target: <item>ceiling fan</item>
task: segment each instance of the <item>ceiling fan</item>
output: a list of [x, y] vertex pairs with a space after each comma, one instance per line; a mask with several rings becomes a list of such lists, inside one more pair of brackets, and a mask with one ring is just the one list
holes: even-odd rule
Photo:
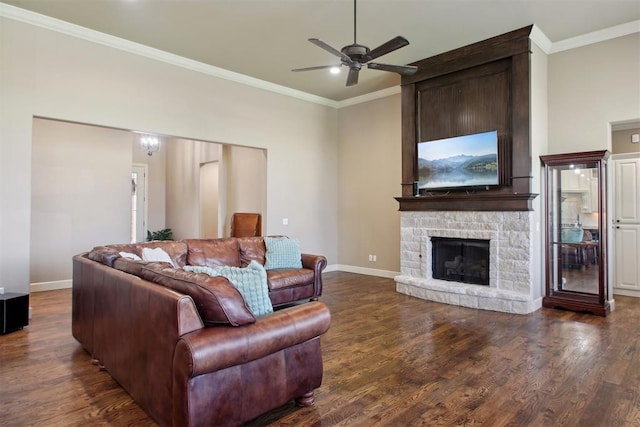
[[415, 66], [393, 65], [373, 62], [368, 62], [396, 50], [409, 44], [408, 40], [401, 36], [396, 37], [371, 50], [366, 46], [358, 44], [356, 40], [356, 0], [354, 0], [354, 43], [346, 46], [339, 50], [316, 38], [307, 39], [312, 43], [317, 46], [340, 58], [340, 64], [327, 65], [303, 68], [293, 69], [294, 72], [334, 68], [338, 68], [343, 65], [349, 67], [349, 72], [345, 86], [352, 86], [357, 84], [360, 69], [366, 64], [368, 68], [377, 70], [395, 72], [407, 76], [415, 74], [418, 68]]

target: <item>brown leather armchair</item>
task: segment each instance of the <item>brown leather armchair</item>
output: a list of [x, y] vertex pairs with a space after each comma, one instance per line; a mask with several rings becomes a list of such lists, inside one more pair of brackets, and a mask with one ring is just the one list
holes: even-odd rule
[[261, 214], [257, 213], [234, 213], [231, 220], [231, 237], [250, 237], [261, 236], [262, 234]]

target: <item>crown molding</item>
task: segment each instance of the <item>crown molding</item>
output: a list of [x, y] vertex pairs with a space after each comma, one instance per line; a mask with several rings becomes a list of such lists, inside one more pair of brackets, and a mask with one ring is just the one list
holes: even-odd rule
[[[222, 79], [314, 103], [337, 109], [366, 102], [400, 93], [400, 86], [395, 86], [375, 92], [339, 101], [333, 100], [286, 87], [203, 63], [157, 49], [63, 21], [0, 2], [0, 17], [6, 18], [25, 23], [130, 53]], [[529, 38], [547, 54], [551, 54], [631, 34], [640, 32], [640, 19], [631, 22], [556, 42], [551, 42], [538, 26], [534, 25]]]
[[130, 53], [222, 79], [284, 95], [333, 108], [337, 108], [339, 102], [258, 79], [210, 65], [117, 37], [54, 18], [2, 3], [0, 3], [0, 16], [91, 42], [99, 44]]
[[542, 31], [538, 26], [534, 24], [529, 37], [544, 53], [548, 55], [552, 48], [553, 43], [550, 40]]
[[338, 102], [336, 108], [342, 108], [378, 99], [401, 93], [401, 88], [399, 85], [384, 89], [359, 96], [351, 98], [346, 99]]
[[640, 32], [640, 19], [623, 24], [574, 37], [556, 42], [552, 44], [550, 52], [552, 54], [592, 44]]

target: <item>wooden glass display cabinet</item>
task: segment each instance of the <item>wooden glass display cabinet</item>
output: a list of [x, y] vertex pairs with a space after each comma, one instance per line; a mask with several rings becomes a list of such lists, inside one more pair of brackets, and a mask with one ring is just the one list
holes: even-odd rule
[[543, 307], [568, 309], [573, 311], [590, 312], [597, 315], [606, 316], [610, 311], [608, 289], [606, 208], [607, 204], [606, 185], [608, 150], [577, 153], [540, 156], [544, 169], [546, 190], [545, 207], [546, 251], [546, 291], [543, 301]]

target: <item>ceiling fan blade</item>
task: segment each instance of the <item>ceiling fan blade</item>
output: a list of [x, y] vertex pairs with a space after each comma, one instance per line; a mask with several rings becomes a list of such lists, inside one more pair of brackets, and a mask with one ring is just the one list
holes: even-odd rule
[[380, 70], [384, 71], [395, 72], [404, 76], [409, 76], [415, 74], [419, 68], [416, 66], [407, 66], [395, 65], [376, 63], [368, 63], [367, 67], [371, 69]]
[[336, 64], [332, 65], [316, 66], [303, 68], [293, 69], [290, 71], [297, 72], [304, 71], [308, 71], [324, 69], [328, 69], [333, 68], [335, 67], [340, 68], [342, 64]]
[[352, 86], [357, 84], [358, 82], [359, 70], [360, 72], [359, 68], [350, 68], [350, 70], [347, 79], [346, 86]]
[[398, 36], [394, 38], [370, 51], [370, 52], [364, 55], [361, 62], [363, 63], [367, 62], [391, 52], [403, 47], [409, 44], [408, 40], [401, 36]]
[[311, 38], [307, 40], [321, 48], [336, 56], [342, 58], [343, 62], [346, 61], [347, 66], [352, 60], [347, 55], [324, 42], [316, 38]]

